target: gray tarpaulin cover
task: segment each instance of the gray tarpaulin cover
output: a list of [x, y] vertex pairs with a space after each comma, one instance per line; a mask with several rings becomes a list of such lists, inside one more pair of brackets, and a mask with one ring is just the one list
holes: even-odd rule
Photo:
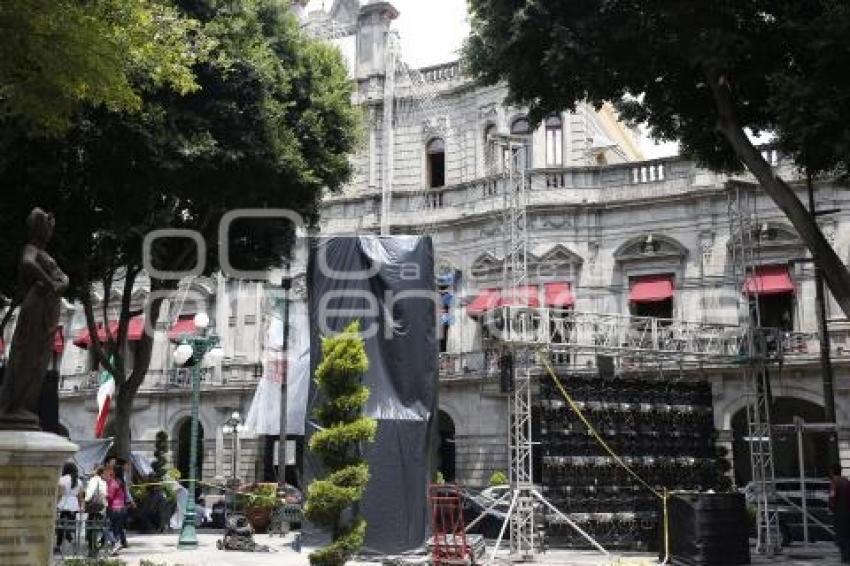
[[[103, 439], [74, 439], [73, 442], [79, 446], [79, 450], [71, 458], [77, 466], [80, 475], [85, 476], [90, 476], [96, 467], [104, 463], [108, 453], [113, 444], [113, 438], [105, 438]], [[130, 455], [130, 459], [134, 468], [141, 476], [146, 477], [153, 473], [151, 462], [144, 454], [133, 450]]]
[[[422, 546], [428, 532], [427, 485], [430, 478], [433, 431], [437, 406], [437, 372], [436, 313], [437, 309], [431, 238], [415, 236], [361, 236], [311, 239], [308, 269], [308, 296], [311, 337], [311, 363], [313, 371], [321, 358], [320, 339], [329, 332], [340, 331], [354, 318], [361, 321], [370, 368], [362, 381], [371, 390], [365, 413], [379, 420], [376, 441], [363, 447], [372, 475], [360, 509], [368, 524], [364, 551], [395, 554]], [[315, 387], [311, 381], [306, 430], [308, 436], [316, 429], [310, 422], [310, 415], [317, 402]], [[308, 481], [318, 473], [318, 462], [308, 454], [305, 458], [305, 473]]]

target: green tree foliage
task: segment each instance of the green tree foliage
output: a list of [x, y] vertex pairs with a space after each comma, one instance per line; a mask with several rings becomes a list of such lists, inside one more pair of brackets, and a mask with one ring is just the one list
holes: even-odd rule
[[169, 2], [154, 0], [5, 0], [0, 3], [0, 117], [19, 120], [36, 133], [58, 133], [68, 128], [76, 111], [84, 104], [103, 105], [114, 110], [139, 110], [142, 102], [138, 86], [158, 87], [166, 85], [183, 94], [197, 88], [191, 67], [209, 48], [198, 34], [198, 22], [181, 15]]
[[[124, 348], [131, 315], [131, 297], [142, 269], [142, 237], [154, 229], [183, 228], [200, 232], [207, 243], [206, 274], [219, 268], [218, 222], [227, 211], [245, 208], [286, 208], [299, 212], [310, 224], [316, 221], [322, 189], [337, 190], [350, 176], [349, 160], [359, 136], [359, 115], [351, 100], [353, 89], [341, 53], [330, 44], [305, 37], [286, 4], [275, 0], [224, 2], [216, 0], [187, 0], [180, 2], [180, 16], [198, 22], [200, 33], [212, 47], [207, 57], [191, 66], [197, 89], [184, 93], [167, 83], [157, 88], [139, 88], [140, 111], [116, 112], [102, 105], [81, 110], [63, 136], [37, 139], [8, 119], [0, 130], [0, 219], [4, 232], [0, 242], [0, 295], [13, 298], [18, 255], [25, 236], [24, 221], [31, 206], [38, 205], [55, 213], [58, 223], [50, 251], [71, 278], [70, 299], [82, 301], [91, 335], [110, 309], [120, 311], [119, 325], [104, 344], [91, 344], [96, 359], [113, 374], [117, 387], [113, 427], [117, 453], [125, 457], [129, 450], [129, 421], [132, 403], [149, 367], [153, 337], [144, 335], [133, 350], [133, 364], [125, 363]], [[237, 268], [261, 270], [281, 263], [293, 243], [293, 226], [280, 222], [235, 222], [225, 243]], [[154, 265], [162, 270], [182, 270], [196, 265], [195, 245], [180, 239], [159, 240], [151, 251]], [[155, 291], [173, 289], [175, 281], [152, 279], [149, 287]], [[162, 299], [151, 300], [149, 322], [155, 325]], [[107, 303], [96, 309], [92, 293], [96, 285]], [[114, 289], [121, 300], [108, 302]]]
[[315, 377], [319, 389], [325, 400], [315, 411], [314, 416], [321, 429], [310, 438], [309, 449], [318, 455], [327, 472], [325, 476], [312, 482], [309, 487], [305, 515], [313, 522], [331, 529], [333, 539], [330, 545], [312, 553], [309, 558], [313, 566], [341, 566], [362, 547], [366, 525], [365, 520], [356, 516], [347, 524], [341, 524], [341, 514], [362, 499], [369, 477], [368, 465], [362, 458], [360, 447], [363, 442], [373, 441], [377, 427], [377, 420], [362, 415], [364, 404], [368, 397], [368, 389], [361, 384], [361, 375], [369, 368], [363, 340], [359, 333], [359, 322], [349, 323], [342, 333], [322, 340], [322, 359], [316, 370]]
[[496, 471], [489, 477], [489, 486], [497, 486], [504, 485], [508, 484], [508, 479], [505, 473], [501, 471]]
[[775, 131], [784, 149], [800, 159], [799, 164], [817, 172], [847, 165], [850, 106], [846, 69], [850, 61], [846, 39], [850, 24], [850, 6], [841, 0], [757, 0], [742, 2], [595, 0], [568, 3], [560, 0], [470, 0], [473, 32], [465, 49], [471, 70], [484, 84], [507, 82], [510, 102], [529, 105], [534, 121], [585, 100], [597, 106], [609, 100], [629, 124], [645, 123], [654, 139], [680, 141], [682, 153], [715, 170], [736, 171], [746, 167], [793, 224], [820, 267], [833, 294], [845, 313], [850, 315], [850, 274], [792, 189], [776, 175], [747, 136], [747, 132]]
[[850, 66], [850, 50], [847, 39], [850, 35], [850, 3], [839, 0], [790, 2], [785, 8], [791, 13], [785, 20], [783, 31], [786, 41], [792, 46], [793, 55], [781, 72], [774, 72], [769, 79], [770, 91], [768, 105], [777, 117], [774, 126], [782, 148], [793, 156], [797, 162], [811, 174], [832, 173], [847, 175], [850, 164], [850, 101], [850, 77], [846, 71]]

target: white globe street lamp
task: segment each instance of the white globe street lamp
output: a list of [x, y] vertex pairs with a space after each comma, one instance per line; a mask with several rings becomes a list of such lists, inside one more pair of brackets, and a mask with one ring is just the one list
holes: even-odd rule
[[205, 358], [208, 364], [215, 366], [219, 364], [223, 360], [224, 356], [224, 351], [220, 346], [216, 345], [206, 354]]
[[193, 322], [196, 329], [201, 330], [205, 330], [209, 325], [210, 321], [209, 317], [206, 313], [202, 311], [197, 313], [194, 317]]
[[237, 476], [237, 467], [238, 435], [245, 431], [241, 416], [238, 411], [233, 411], [229, 419], [226, 420], [222, 428], [223, 434], [233, 434], [232, 447], [232, 464], [231, 477], [234, 482], [236, 482]]
[[194, 351], [191, 345], [187, 343], [182, 343], [174, 350], [173, 355], [173, 360], [176, 366], [182, 366], [186, 364], [193, 355]]

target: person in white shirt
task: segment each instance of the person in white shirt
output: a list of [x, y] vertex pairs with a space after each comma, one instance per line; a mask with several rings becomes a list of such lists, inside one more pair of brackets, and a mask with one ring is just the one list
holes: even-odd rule
[[[57, 505], [60, 520], [75, 520], [78, 512], [80, 512], [80, 501], [82, 488], [82, 484], [78, 475], [78, 470], [75, 464], [71, 462], [68, 462], [63, 465], [61, 476], [58, 483], [58, 493], [59, 497]], [[66, 529], [56, 528], [56, 550], [59, 551], [64, 537], [68, 541], [72, 541], [72, 533]]]
[[[94, 474], [89, 480], [86, 487], [84, 502], [84, 510], [87, 515], [87, 520], [104, 520], [107, 504], [107, 484], [104, 478], [105, 472], [104, 466], [98, 466], [95, 470]], [[96, 557], [98, 549], [99, 543], [96, 530], [87, 528], [87, 534], [89, 549], [89, 553], [91, 557]], [[103, 531], [103, 537], [105, 541], [110, 547], [110, 552], [116, 548], [115, 540], [108, 528]]]

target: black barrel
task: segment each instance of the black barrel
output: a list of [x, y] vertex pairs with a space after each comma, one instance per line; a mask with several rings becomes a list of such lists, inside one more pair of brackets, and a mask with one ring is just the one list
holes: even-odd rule
[[226, 528], [226, 504], [222, 501], [213, 504], [211, 514], [211, 518], [212, 527], [218, 529], [222, 529]]
[[[669, 528], [671, 560], [672, 564], [708, 566], [732, 566], [750, 563], [749, 538], [749, 527], [743, 493], [676, 493], [670, 495], [668, 502]], [[662, 538], [661, 554], [663, 557], [664, 549]]]

